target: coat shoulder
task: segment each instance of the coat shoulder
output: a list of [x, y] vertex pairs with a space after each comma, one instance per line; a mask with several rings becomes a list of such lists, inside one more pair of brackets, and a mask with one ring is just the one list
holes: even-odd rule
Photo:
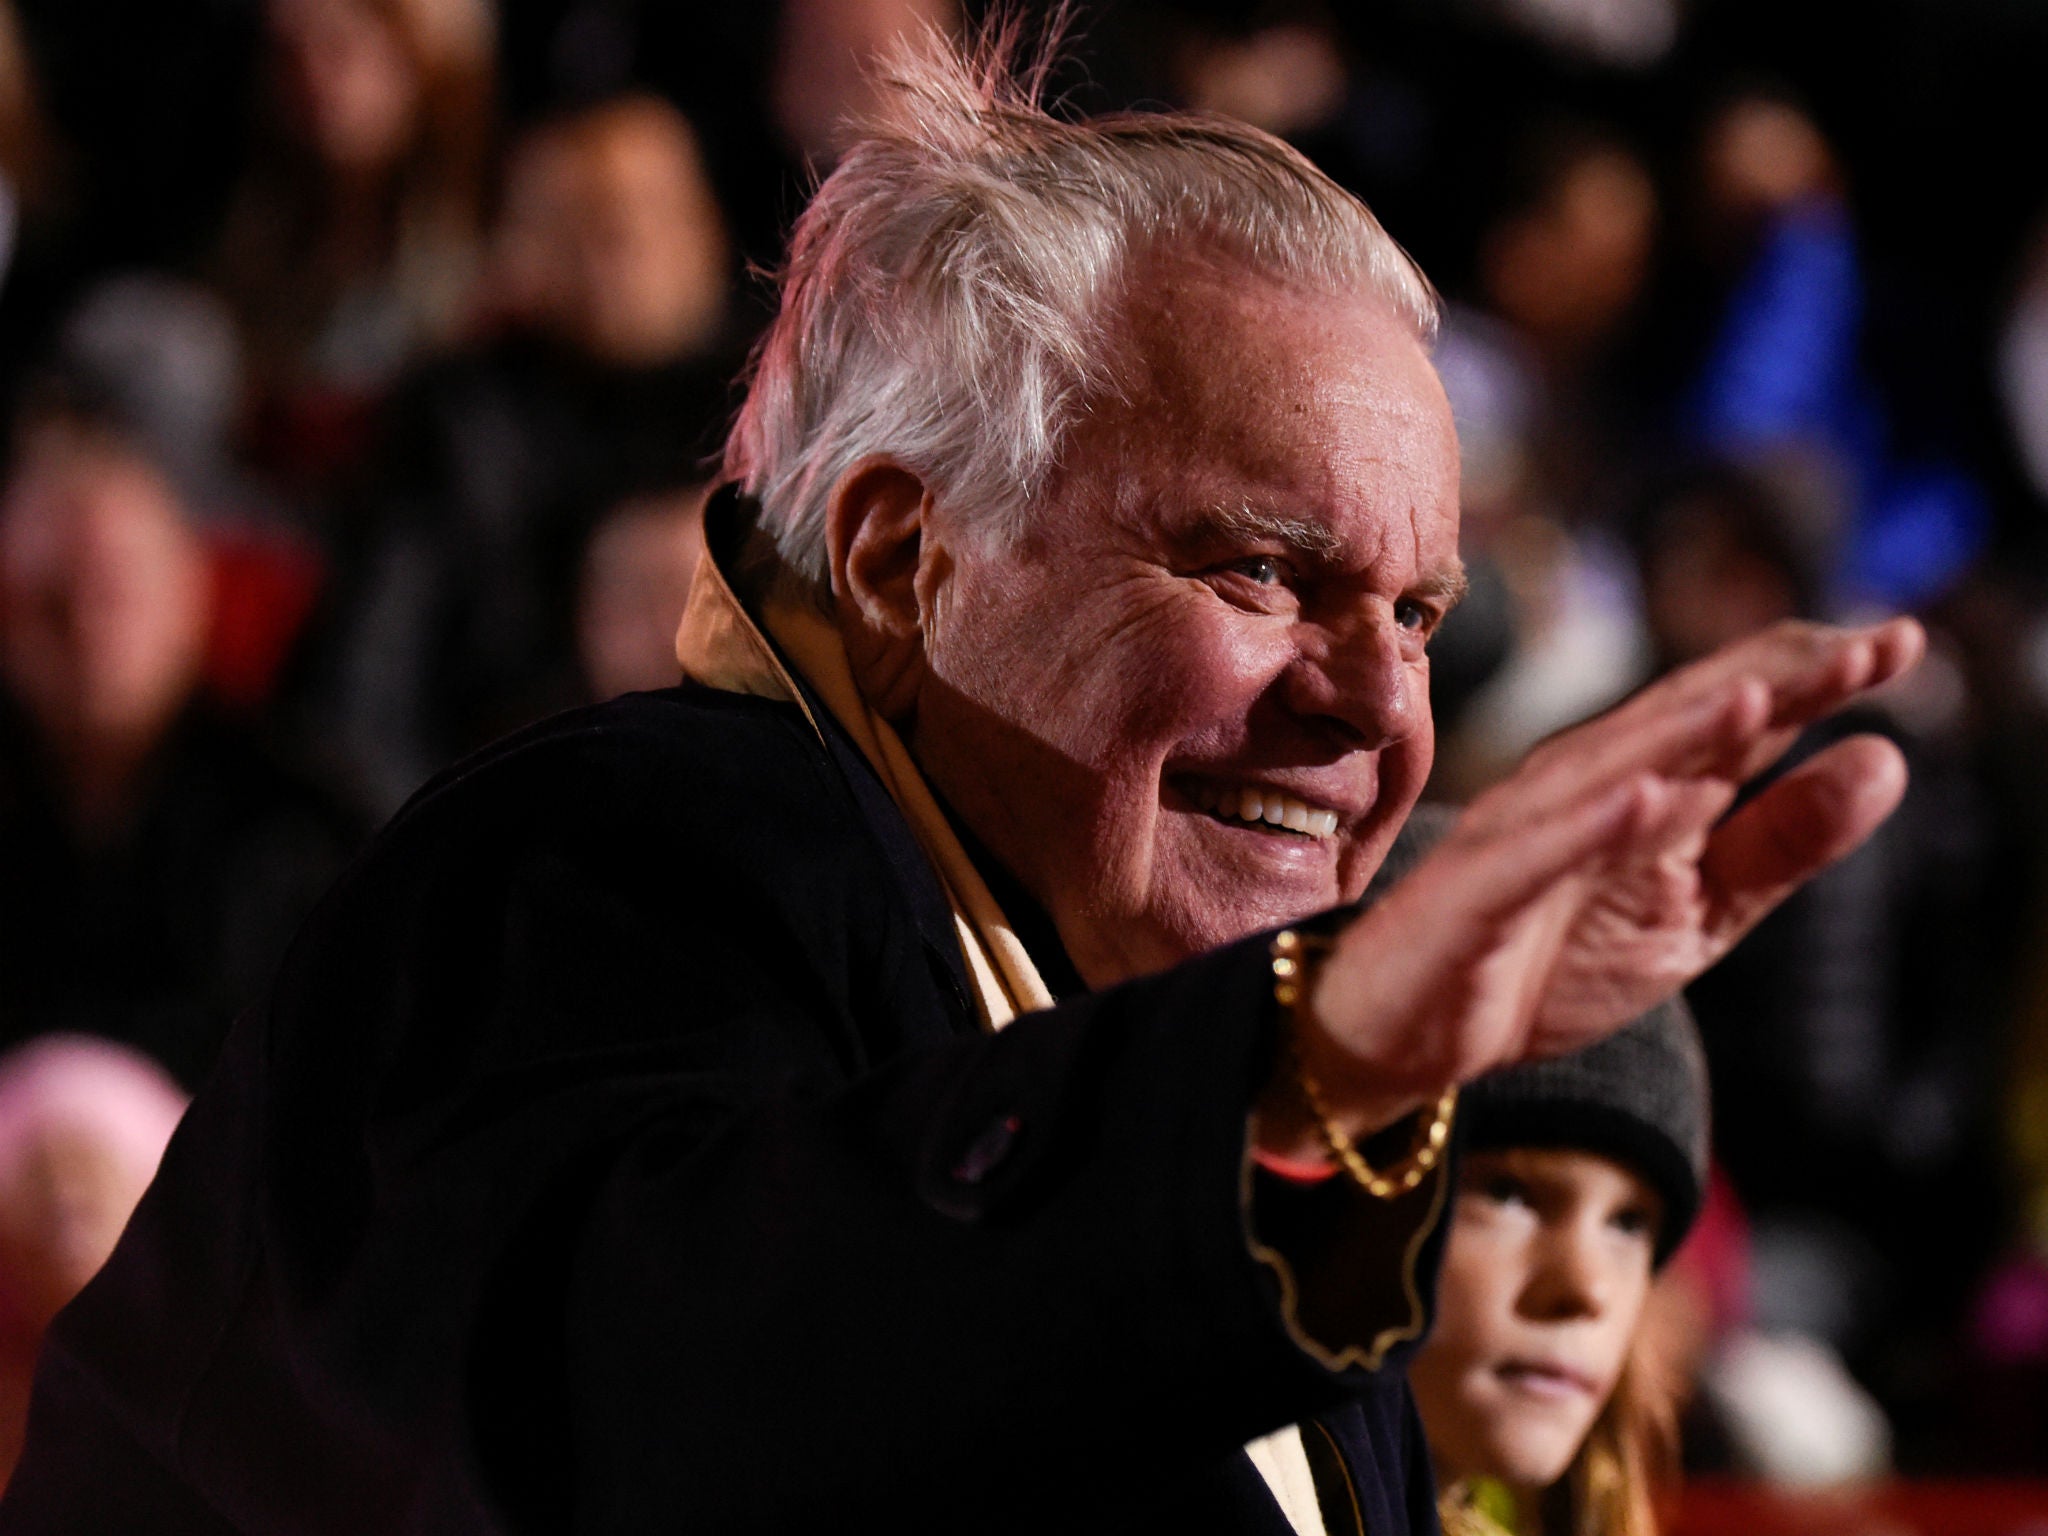
[[428, 824], [508, 812], [527, 818], [542, 830], [581, 823], [597, 826], [623, 817], [645, 826], [676, 825], [714, 831], [723, 825], [756, 837], [792, 821], [834, 820], [845, 799], [829, 756], [797, 706], [687, 684], [658, 692], [636, 693], [551, 717], [493, 744], [441, 773], [421, 788], [392, 821], [394, 835]]

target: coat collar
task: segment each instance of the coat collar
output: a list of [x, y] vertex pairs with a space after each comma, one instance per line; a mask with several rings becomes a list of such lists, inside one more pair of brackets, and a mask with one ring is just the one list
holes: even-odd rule
[[857, 687], [837, 628], [829, 617], [803, 595], [757, 524], [758, 507], [728, 484], [714, 493], [706, 509], [706, 553], [698, 564], [677, 636], [677, 657], [689, 679], [707, 687], [795, 704], [827, 748], [831, 746], [821, 711], [850, 738], [903, 816], [946, 896], [981, 1018], [986, 1027], [999, 1030], [1018, 1014], [1051, 1006], [1054, 998], [893, 726], [869, 706]]

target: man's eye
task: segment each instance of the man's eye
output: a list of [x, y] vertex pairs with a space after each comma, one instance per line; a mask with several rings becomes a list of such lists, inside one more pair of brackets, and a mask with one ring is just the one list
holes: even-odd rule
[[1260, 555], [1247, 557], [1233, 563], [1230, 569], [1261, 585], [1281, 585], [1287, 578], [1287, 568], [1278, 557]]
[[1398, 623], [1402, 628], [1427, 634], [1433, 631], [1436, 621], [1436, 613], [1425, 604], [1410, 599], [1402, 599], [1395, 605], [1395, 615]]

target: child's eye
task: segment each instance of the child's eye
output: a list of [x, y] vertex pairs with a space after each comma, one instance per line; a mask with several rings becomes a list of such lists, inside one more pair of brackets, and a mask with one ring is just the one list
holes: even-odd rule
[[1511, 1175], [1503, 1173], [1495, 1173], [1482, 1177], [1477, 1183], [1477, 1192], [1484, 1198], [1494, 1203], [1504, 1205], [1526, 1205], [1530, 1203], [1530, 1196], [1526, 1185], [1520, 1180]]
[[1616, 1211], [1610, 1218], [1610, 1224], [1617, 1230], [1631, 1236], [1655, 1237], [1656, 1214], [1645, 1206], [1629, 1206]]

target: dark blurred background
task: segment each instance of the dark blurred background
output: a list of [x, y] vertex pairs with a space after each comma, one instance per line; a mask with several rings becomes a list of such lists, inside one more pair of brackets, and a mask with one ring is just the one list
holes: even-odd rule
[[[1906, 807], [1878, 839], [1776, 915], [1694, 991], [1715, 1063], [1719, 1174], [1712, 1211], [1669, 1286], [1697, 1377], [1688, 1449], [1696, 1466], [1794, 1485], [2048, 1474], [2048, 478], [2048, 8], [2025, 0], [1101, 0], [1080, 4], [1059, 90], [1072, 111], [1180, 105], [1245, 117], [1287, 137], [1369, 202], [1439, 283], [1449, 304], [1438, 360], [1461, 425], [1472, 594], [1435, 657], [1441, 799], [1469, 797], [1536, 741], [1688, 658], [1776, 618], [1916, 611], [1935, 640], [1929, 664], [1860, 717], [1813, 733], [1802, 753], [1851, 728], [1891, 733], [1916, 768]], [[862, 68], [908, 26], [971, 26], [973, 0], [501, 0], [0, 0], [0, 1048], [0, 1199], [0, 1378], [23, 1375], [46, 1317], [106, 1252], [176, 1110], [320, 889], [414, 786], [471, 748], [550, 709], [672, 680], [671, 635], [699, 545], [696, 520], [786, 228], [871, 87]]]

